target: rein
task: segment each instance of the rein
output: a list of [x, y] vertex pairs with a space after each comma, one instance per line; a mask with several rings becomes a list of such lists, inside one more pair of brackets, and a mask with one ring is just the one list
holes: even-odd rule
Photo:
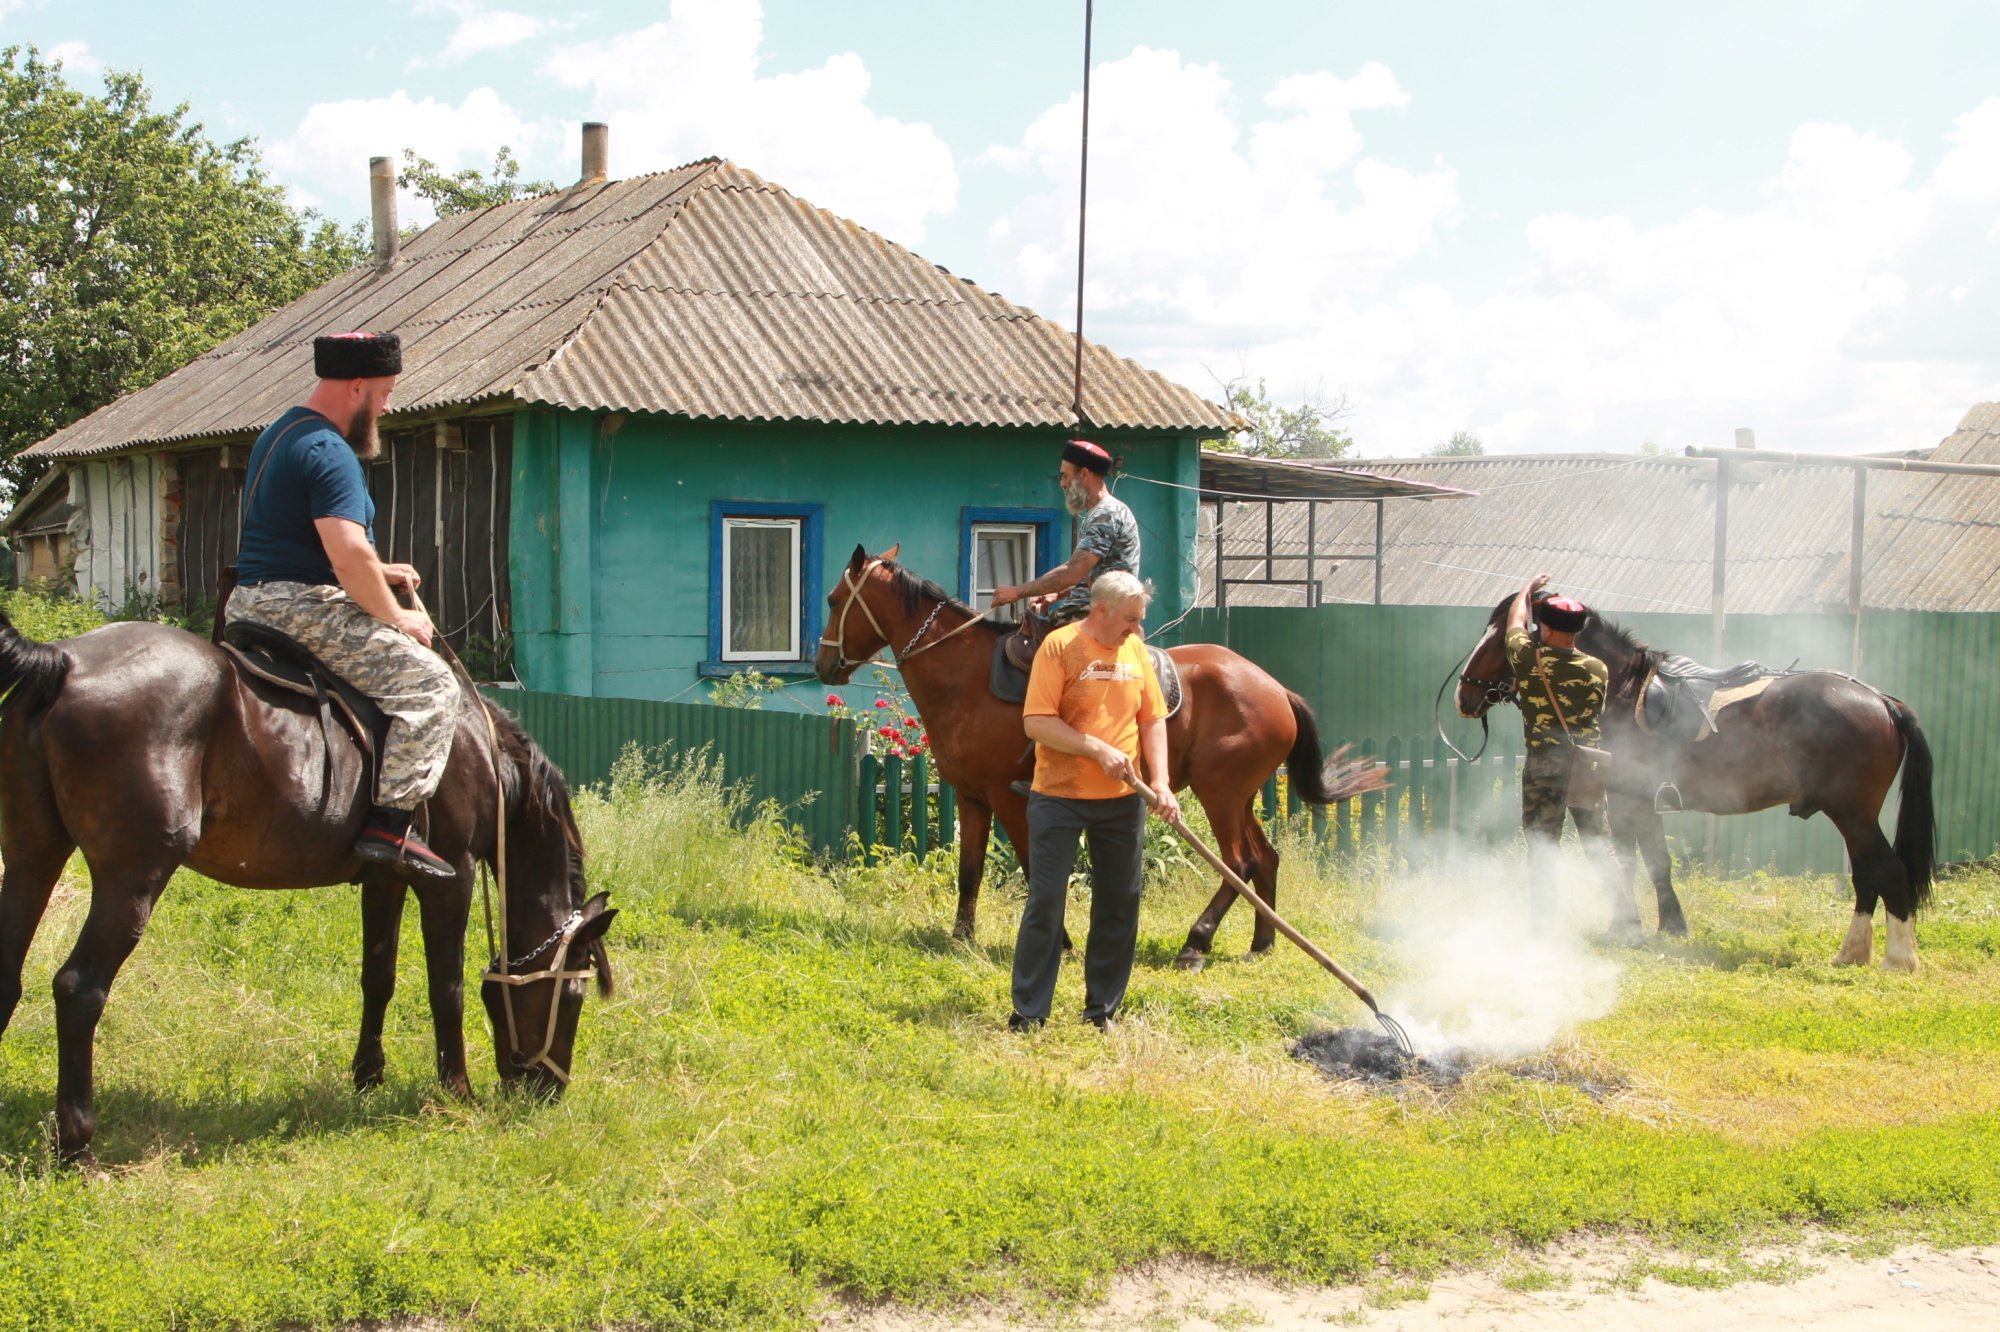
[[[1493, 706], [1509, 702], [1517, 686], [1511, 678], [1495, 680], [1480, 679], [1464, 674], [1479, 649], [1477, 643], [1463, 663], [1444, 679], [1434, 699], [1433, 712], [1434, 727], [1440, 739], [1452, 753], [1465, 762], [1478, 762], [1490, 742], [1488, 711]], [[1481, 740], [1475, 753], [1467, 755], [1455, 745], [1443, 727], [1441, 716], [1441, 703], [1446, 692], [1454, 684], [1454, 676], [1456, 684], [1473, 685], [1485, 691], [1487, 708], [1478, 715], [1482, 730]]]
[[897, 665], [940, 645], [986, 619], [988, 612], [980, 612], [932, 641], [918, 646], [949, 602], [941, 600], [900, 652], [894, 650], [892, 638], [882, 627], [860, 591], [869, 574], [884, 564], [884, 559], [877, 558], [870, 561], [861, 571], [858, 577], [848, 570], [843, 570], [842, 581], [848, 595], [830, 632], [819, 640], [819, 646], [833, 649], [836, 656], [835, 670], [840, 671], [870, 662], [883, 649], [877, 648], [862, 659], [850, 659], [845, 656], [844, 645], [847, 618], [857, 601], [884, 647], [889, 647]]
[[[481, 898], [491, 961], [480, 980], [498, 983], [515, 1067], [524, 1071], [540, 1063], [565, 1086], [571, 1076], [550, 1057], [557, 1031], [562, 984], [568, 980], [588, 978], [592, 971], [567, 969], [568, 950], [583, 921], [581, 910], [573, 910], [551, 938], [511, 962], [507, 955], [507, 875], [506, 806], [499, 745], [492, 706], [478, 691], [465, 668], [441, 633], [433, 641], [480, 705], [486, 730], [495, 789], [496, 849], [491, 862], [491, 891], [485, 865], [480, 876]], [[546, 1027], [540, 1047], [531, 1055], [522, 1057], [513, 1000], [516, 988], [545, 980], [554, 981]], [[554, 945], [557, 951], [548, 969], [526, 972], [517, 971]], [[498, 924], [496, 933], [494, 899], [498, 898]], [[412, 593], [412, 601], [421, 609], [421, 601]]]

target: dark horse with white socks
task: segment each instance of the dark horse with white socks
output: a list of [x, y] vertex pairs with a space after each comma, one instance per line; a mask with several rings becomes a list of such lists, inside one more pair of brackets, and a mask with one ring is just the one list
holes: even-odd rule
[[[1639, 698], [1667, 656], [1594, 614], [1575, 640], [1579, 649], [1603, 661], [1609, 673], [1602, 746], [1613, 753], [1608, 810], [1613, 847], [1622, 854], [1636, 846], [1654, 882], [1662, 933], [1686, 933], [1656, 797], [1665, 783], [1677, 788], [1683, 809], [1718, 814], [1744, 814], [1783, 804], [1799, 819], [1825, 812], [1849, 850], [1855, 913], [1835, 963], [1865, 965], [1873, 956], [1873, 912], [1879, 899], [1886, 909], [1885, 967], [1913, 971], [1918, 963], [1911, 920], [1928, 898], [1934, 873], [1935, 820], [1932, 799], [1933, 756], [1910, 707], [1849, 676], [1825, 670], [1783, 674], [1754, 696], [1730, 703], [1718, 714], [1714, 733], [1696, 743], [1673, 744], [1650, 732], [1640, 719]], [[1495, 703], [1515, 701], [1516, 686], [1506, 662], [1501, 632], [1512, 597], [1501, 601], [1462, 673], [1455, 701], [1462, 717], [1479, 718]], [[1879, 812], [1901, 767], [1901, 796], [1894, 844], [1880, 832]], [[1629, 893], [1613, 903], [1615, 932], [1637, 931], [1638, 919]]]
[[93, 1130], [94, 1035], [116, 973], [137, 944], [168, 878], [183, 864], [227, 885], [294, 890], [360, 881], [363, 930], [361, 1033], [352, 1067], [358, 1089], [381, 1082], [383, 1015], [394, 989], [397, 944], [406, 891], [415, 891], [420, 909], [439, 1076], [451, 1094], [471, 1096], [463, 1037], [464, 942], [478, 862], [492, 863], [504, 845], [508, 885], [499, 914], [517, 978], [537, 967], [563, 974], [512, 986], [484, 983], [501, 1078], [554, 1092], [568, 1079], [585, 974], [549, 960], [565, 950], [573, 969], [592, 962], [602, 993], [612, 988], [603, 936], [614, 914], [603, 895], [584, 900], [581, 849], [563, 778], [519, 727], [468, 689], [443, 783], [429, 804], [430, 845], [458, 869], [455, 878], [403, 881], [390, 866], [364, 866], [349, 852], [368, 807], [363, 753], [340, 732], [329, 738], [310, 702], [242, 676], [222, 650], [193, 634], [156, 624], [120, 622], [53, 645], [28, 639], [0, 614], [0, 857], [0, 1032], [21, 1000], [23, 962], [54, 886], [74, 850], [81, 849], [93, 882], [88, 918], [53, 984], [59, 1055], [56, 1132], [61, 1158], [88, 1164]]

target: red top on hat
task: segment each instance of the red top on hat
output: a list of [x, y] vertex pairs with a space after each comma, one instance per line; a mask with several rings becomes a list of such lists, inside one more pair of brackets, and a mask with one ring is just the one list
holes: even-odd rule
[[1553, 609], [1578, 615], [1587, 614], [1588, 608], [1579, 602], [1567, 597], [1554, 597], [1546, 599], [1544, 604]]

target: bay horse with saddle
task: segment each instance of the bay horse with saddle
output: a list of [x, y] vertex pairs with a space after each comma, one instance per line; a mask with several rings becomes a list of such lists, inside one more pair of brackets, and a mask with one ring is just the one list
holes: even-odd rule
[[[1873, 913], [1879, 901], [1886, 910], [1885, 968], [1915, 970], [1914, 913], [1928, 900], [1936, 867], [1932, 751], [1909, 705], [1853, 677], [1833, 671], [1773, 671], [1753, 663], [1711, 669], [1652, 647], [1593, 612], [1575, 640], [1579, 649], [1601, 660], [1608, 671], [1602, 745], [1613, 755], [1607, 786], [1610, 834], [1630, 886], [1631, 852], [1635, 850], [1653, 879], [1661, 933], [1686, 934], [1685, 919], [1673, 883], [1662, 813], [1684, 810], [1727, 816], [1784, 805], [1801, 820], [1823, 812], [1842, 835], [1850, 861], [1855, 910], [1835, 963], [1862, 965], [1873, 959]], [[1516, 684], [1507, 666], [1502, 634], [1512, 595], [1499, 603], [1460, 674], [1455, 703], [1461, 717], [1483, 719], [1494, 704], [1516, 702]], [[1880, 812], [1900, 769], [1901, 793], [1894, 842], [1881, 833]], [[1636, 905], [1622, 888], [1613, 923], [1637, 925]]]
[[[956, 788], [960, 803], [958, 902], [953, 934], [964, 941], [975, 938], [977, 909], [993, 823], [997, 819], [1025, 863], [1028, 845], [1025, 797], [1010, 787], [1031, 772], [1022, 720], [1022, 677], [1010, 678], [1003, 645], [1016, 626], [995, 621], [895, 562], [898, 546], [873, 557], [858, 545], [828, 601], [828, 627], [815, 660], [819, 680], [829, 685], [846, 685], [860, 666], [888, 651], [927, 729], [940, 780]], [[1172, 790], [1192, 789], [1206, 811], [1220, 856], [1269, 904], [1276, 905], [1279, 855], [1253, 809], [1256, 793], [1283, 764], [1300, 799], [1312, 805], [1328, 805], [1381, 787], [1382, 771], [1369, 760], [1324, 759], [1314, 715], [1303, 699], [1251, 662], [1222, 646], [1198, 644], [1151, 650], [1171, 712], [1167, 725]], [[1193, 923], [1178, 963], [1201, 967], [1236, 892], [1225, 883]], [[1252, 952], [1269, 951], [1275, 929], [1260, 917], [1253, 932]]]
[[410, 877], [407, 867], [363, 862], [351, 850], [372, 803], [374, 746], [367, 700], [348, 692], [337, 713], [329, 699], [340, 683], [301, 650], [269, 636], [224, 647], [160, 623], [116, 623], [58, 643], [34, 642], [0, 614], [0, 853], [0, 1033], [21, 1001], [23, 963], [59, 876], [79, 848], [91, 877], [90, 906], [75, 945], [53, 978], [58, 1054], [56, 1145], [62, 1160], [89, 1164], [94, 1130], [94, 1035], [112, 984], [174, 872], [184, 865], [224, 884], [253, 889], [301, 889], [360, 883], [362, 1024], [351, 1071], [358, 1090], [384, 1078], [383, 1019], [395, 985], [398, 938], [408, 890], [418, 898], [439, 1079], [452, 1096], [471, 1097], [463, 1033], [464, 949], [478, 863], [493, 869], [500, 890], [488, 924], [493, 957], [482, 981], [501, 1079], [554, 1094], [568, 1081], [587, 976], [607, 995], [613, 983], [603, 937], [615, 914], [602, 895], [585, 897], [581, 843], [562, 776], [507, 714], [488, 706], [460, 672], [462, 702], [442, 783], [428, 803], [428, 842], [456, 871], [450, 878]]

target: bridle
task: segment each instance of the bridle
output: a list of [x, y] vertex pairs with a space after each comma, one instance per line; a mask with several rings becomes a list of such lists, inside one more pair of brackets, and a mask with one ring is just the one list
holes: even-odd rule
[[900, 651], [894, 650], [892, 638], [882, 627], [860, 591], [869, 574], [886, 563], [883, 558], [874, 558], [856, 575], [850, 568], [842, 571], [842, 583], [848, 594], [831, 626], [831, 632], [819, 639], [819, 646], [834, 649], [836, 661], [833, 669], [837, 673], [871, 662], [882, 649], [877, 648], [862, 659], [849, 659], [844, 654], [844, 641], [848, 615], [857, 603], [883, 645], [889, 647], [897, 665], [938, 646], [986, 619], [988, 612], [979, 613], [930, 642], [918, 646], [950, 601], [938, 601], [929, 616]]
[[[584, 919], [581, 910], [573, 909], [552, 936], [528, 952], [510, 960], [507, 956], [506, 816], [504, 787], [500, 771], [500, 751], [490, 705], [481, 697], [482, 712], [486, 722], [496, 790], [496, 852], [492, 863], [495, 892], [488, 894], [486, 875], [481, 877], [482, 899], [491, 960], [480, 980], [498, 983], [515, 1067], [522, 1073], [540, 1063], [565, 1086], [571, 1075], [550, 1057], [556, 1036], [564, 983], [589, 977], [591, 970], [566, 969], [570, 947]], [[555, 987], [550, 999], [548, 1019], [540, 1047], [533, 1054], [522, 1057], [513, 1000], [516, 988], [545, 980], [552, 981]], [[553, 946], [556, 952], [548, 969], [524, 972], [518, 971]], [[494, 897], [498, 898], [498, 926], [496, 934]]]
[[[1510, 677], [1498, 679], [1482, 679], [1465, 673], [1486, 639], [1483, 635], [1462, 664], [1442, 682], [1434, 700], [1433, 719], [1436, 732], [1447, 748], [1462, 761], [1475, 762], [1482, 756], [1490, 740], [1488, 713], [1491, 707], [1515, 701], [1518, 684]], [[1446, 733], [1442, 724], [1441, 705], [1445, 693], [1455, 681], [1459, 685], [1470, 685], [1483, 689], [1486, 706], [1478, 715], [1482, 730], [1482, 737], [1477, 751], [1469, 756], [1460, 750]]]

